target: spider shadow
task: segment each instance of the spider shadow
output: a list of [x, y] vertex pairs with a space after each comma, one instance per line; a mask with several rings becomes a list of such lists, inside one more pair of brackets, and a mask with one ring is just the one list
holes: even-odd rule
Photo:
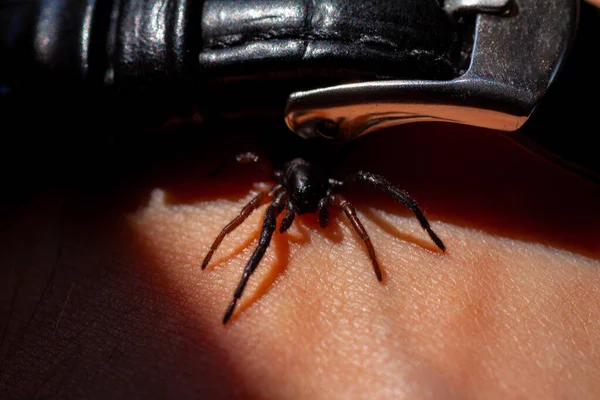
[[254, 248], [257, 242], [256, 239], [260, 233], [261, 227], [260, 225], [256, 225], [255, 229], [252, 232], [248, 237], [237, 246], [226, 254], [221, 253], [221, 257], [216, 251], [215, 255], [218, 257], [213, 256], [213, 258], [206, 268], [206, 271], [211, 271], [224, 265], [230, 262], [247, 249], [254, 244]]
[[[429, 250], [433, 252], [439, 253], [442, 251], [428, 238], [421, 238], [402, 231], [395, 225], [376, 212], [371, 208], [365, 208], [360, 210], [365, 216], [385, 232], [390, 235], [405, 242], [412, 243], [422, 248]], [[358, 235], [356, 235], [359, 239]]]
[[271, 246], [275, 254], [274, 261], [267, 270], [263, 278], [258, 284], [255, 290], [242, 297], [241, 301], [237, 309], [232, 316], [232, 320], [234, 320], [257, 301], [269, 292], [278, 276], [282, 275], [286, 270], [289, 264], [290, 258], [290, 247], [287, 233], [282, 234], [274, 234], [272, 239]]

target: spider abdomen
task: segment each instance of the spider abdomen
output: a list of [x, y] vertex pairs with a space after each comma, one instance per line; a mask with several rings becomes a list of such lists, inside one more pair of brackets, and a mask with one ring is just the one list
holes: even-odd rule
[[290, 199], [296, 208], [296, 214], [313, 213], [317, 211], [318, 204], [321, 199], [327, 196], [328, 184], [328, 179], [321, 168], [301, 158], [296, 158], [285, 164], [283, 170], [281, 183], [290, 197]]

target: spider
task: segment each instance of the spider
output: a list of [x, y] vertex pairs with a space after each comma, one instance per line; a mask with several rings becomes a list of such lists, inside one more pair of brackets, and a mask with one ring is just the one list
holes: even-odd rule
[[[338, 192], [346, 185], [355, 182], [364, 182], [390, 195], [393, 199], [413, 212], [421, 226], [428, 234], [437, 247], [444, 252], [446, 248], [442, 241], [432, 229], [429, 222], [416, 202], [408, 193], [397, 188], [381, 175], [362, 171], [349, 175], [342, 181], [329, 178], [322, 167], [317, 163], [301, 158], [296, 158], [284, 164], [282, 169], [271, 172], [276, 184], [269, 192], [262, 192], [252, 199], [231, 222], [222, 229], [214, 241], [203, 261], [201, 268], [205, 269], [224, 238], [244, 222], [252, 212], [264, 204], [270, 202], [264, 216], [263, 225], [258, 244], [245, 267], [241, 278], [222, 320], [223, 325], [229, 321], [250, 277], [255, 271], [269, 246], [277, 224], [277, 218], [283, 211], [287, 210], [280, 224], [279, 231], [284, 234], [293, 224], [295, 216], [307, 213], [318, 213], [319, 225], [324, 229], [329, 223], [329, 208], [334, 207], [342, 210], [366, 246], [377, 280], [382, 282], [381, 270], [370, 238], [356, 213], [354, 206]], [[263, 162], [257, 153], [240, 153], [236, 158], [237, 163], [242, 164]]]

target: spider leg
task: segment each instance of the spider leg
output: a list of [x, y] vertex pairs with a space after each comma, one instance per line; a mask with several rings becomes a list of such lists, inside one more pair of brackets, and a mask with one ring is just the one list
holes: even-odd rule
[[280, 233], [284, 233], [285, 232], [290, 228], [294, 221], [295, 215], [297, 210], [292, 201], [288, 199], [286, 206], [287, 210], [288, 210], [286, 214], [282, 220], [280, 226]]
[[354, 206], [340, 195], [331, 195], [330, 200], [331, 204], [336, 207], [342, 209], [356, 231], [364, 242], [366, 246], [378, 281], [382, 282], [382, 276], [380, 267], [376, 257], [375, 251], [369, 236], [356, 214]]
[[238, 301], [241, 297], [249, 279], [256, 269], [270, 244], [272, 236], [276, 228], [277, 217], [283, 209], [287, 196], [285, 192], [279, 192], [271, 204], [267, 209], [264, 216], [263, 226], [257, 247], [250, 258], [244, 270], [240, 281], [234, 293], [233, 298], [226, 311], [223, 318], [223, 324], [226, 324], [231, 317]]
[[332, 193], [328, 192], [326, 197], [322, 198], [319, 202], [317, 208], [319, 225], [324, 228], [328, 225], [329, 219], [329, 213], [328, 208], [330, 204], [331, 200], [331, 194]]
[[406, 192], [399, 189], [386, 179], [379, 175], [362, 171], [359, 172], [346, 178], [345, 182], [349, 182], [356, 181], [368, 183], [391, 196], [395, 201], [403, 205], [414, 213], [421, 226], [429, 235], [432, 240], [443, 252], [447, 249], [442, 241], [432, 229], [429, 222], [415, 200]]
[[211, 246], [203, 261], [201, 268], [203, 270], [205, 269], [214, 253], [226, 235], [230, 233], [243, 223], [248, 218], [251, 213], [274, 196], [274, 193], [280, 190], [281, 186], [277, 185], [268, 193], [260, 193], [249, 202], [241, 211], [239, 215], [223, 228]]

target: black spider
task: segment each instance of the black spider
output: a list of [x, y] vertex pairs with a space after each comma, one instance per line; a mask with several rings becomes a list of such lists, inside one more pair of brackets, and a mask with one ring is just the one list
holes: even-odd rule
[[[329, 220], [328, 208], [332, 206], [342, 210], [366, 245], [377, 279], [382, 280], [381, 270], [368, 234], [357, 216], [353, 205], [343, 197], [335, 192], [341, 189], [345, 184], [358, 181], [367, 183], [388, 194], [396, 201], [411, 210], [415, 215], [421, 226], [440, 249], [445, 252], [445, 245], [431, 228], [429, 223], [416, 201], [405, 192], [397, 188], [382, 176], [362, 171], [348, 176], [342, 181], [328, 178], [321, 166], [302, 158], [296, 158], [284, 164], [283, 169], [274, 172], [273, 176], [277, 184], [268, 192], [260, 193], [247, 204], [236, 218], [223, 228], [212, 245], [202, 264], [202, 270], [206, 268], [213, 254], [226, 235], [238, 227], [255, 210], [267, 202], [271, 202], [265, 213], [262, 229], [258, 245], [247, 263], [232, 300], [224, 315], [222, 323], [226, 324], [232, 315], [238, 300], [240, 299], [250, 277], [254, 272], [262, 259], [269, 245], [276, 226], [278, 216], [285, 208], [287, 212], [281, 222], [280, 233], [287, 231], [293, 223], [296, 214], [317, 213], [320, 226], [326, 227]], [[235, 158], [238, 163], [257, 163], [262, 160], [256, 153], [242, 153]]]

